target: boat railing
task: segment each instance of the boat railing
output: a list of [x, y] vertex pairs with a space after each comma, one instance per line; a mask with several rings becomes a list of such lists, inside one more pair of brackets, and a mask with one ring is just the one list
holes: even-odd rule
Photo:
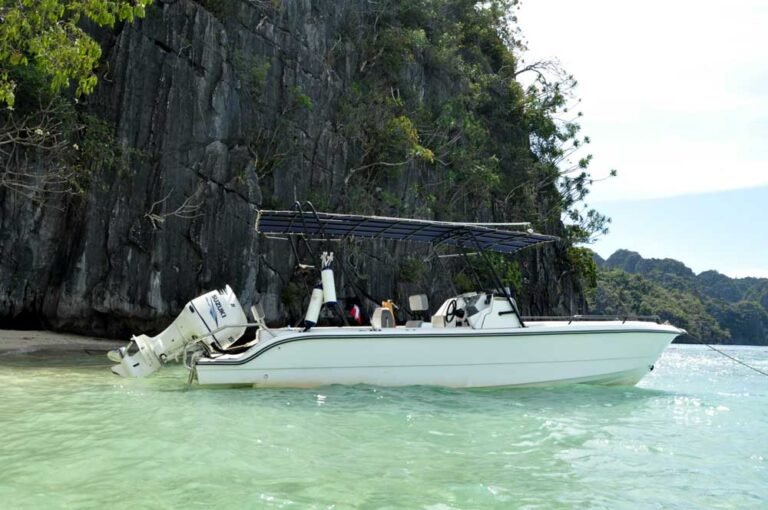
[[583, 321], [620, 321], [624, 323], [628, 321], [639, 321], [661, 323], [661, 318], [657, 315], [635, 315], [631, 314], [619, 315], [584, 315], [576, 314], [568, 316], [525, 316], [521, 318], [526, 322], [547, 321], [566, 321], [569, 323]]

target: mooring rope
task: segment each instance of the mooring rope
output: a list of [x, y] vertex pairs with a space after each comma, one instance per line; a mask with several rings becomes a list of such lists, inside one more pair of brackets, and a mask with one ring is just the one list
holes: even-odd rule
[[742, 361], [737, 358], [726, 353], [716, 348], [709, 344], [699, 340], [692, 337], [692, 339], [701, 344], [706, 346], [716, 352], [731, 360], [748, 368], [764, 376], [768, 376], [768, 373], [747, 363]]

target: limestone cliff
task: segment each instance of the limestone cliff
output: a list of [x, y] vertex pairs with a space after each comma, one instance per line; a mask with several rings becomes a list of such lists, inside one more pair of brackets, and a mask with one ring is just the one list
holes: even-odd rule
[[[149, 10], [145, 19], [100, 36], [105, 51], [98, 88], [85, 107], [113, 125], [120, 162], [96, 169], [86, 194], [80, 198], [54, 197], [43, 207], [6, 190], [0, 191], [0, 313], [4, 326], [38, 326], [100, 334], [124, 335], [130, 330], [159, 328], [169, 321], [186, 301], [206, 290], [230, 283], [246, 307], [260, 297], [271, 322], [285, 322], [297, 298], [291, 294], [291, 275], [296, 259], [286, 243], [261, 240], [253, 233], [257, 207], [287, 208], [296, 200], [310, 199], [323, 210], [468, 220], [535, 219], [542, 215], [540, 195], [502, 212], [469, 196], [455, 199], [450, 210], [441, 209], [420, 183], [441, 180], [438, 170], [414, 160], [393, 173], [355, 181], [365, 173], [369, 148], [359, 137], [351, 115], [341, 113], [379, 54], [364, 44], [368, 33], [375, 31], [380, 17], [367, 0], [213, 1], [161, 0]], [[432, 297], [442, 297], [448, 288], [428, 275], [402, 275], [408, 248], [383, 245], [344, 248], [342, 258], [354, 268], [338, 272], [342, 293], [363, 291], [378, 298], [391, 297], [404, 301], [404, 294], [426, 284]], [[553, 245], [521, 255], [524, 312], [536, 314], [578, 312], [584, 308], [581, 290], [561, 246]], [[462, 83], [448, 83], [421, 54], [401, 65], [396, 79], [407, 83], [414, 104], [448, 103]], [[536, 225], [557, 235], [560, 215]], [[527, 142], [527, 133], [495, 133], [499, 140], [516, 137]], [[396, 103], [401, 90], [386, 90]]]

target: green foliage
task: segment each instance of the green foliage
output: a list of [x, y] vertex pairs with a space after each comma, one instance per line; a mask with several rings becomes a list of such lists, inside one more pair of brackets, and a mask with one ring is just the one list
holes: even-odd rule
[[400, 261], [397, 276], [398, 281], [407, 282], [419, 282], [423, 277], [427, 269], [426, 265], [422, 259], [415, 257], [406, 257]]
[[[355, 210], [376, 210], [380, 203], [377, 190], [393, 186], [405, 172], [416, 176], [420, 186], [412, 188], [419, 213], [448, 220], [492, 215], [496, 220], [534, 219], [536, 229], [560, 233], [574, 242], [586, 242], [606, 231], [610, 219], [581, 204], [593, 181], [588, 171], [591, 155], [579, 155], [579, 150], [590, 141], [581, 135], [577, 116], [567, 113], [575, 80], [551, 63], [521, 64], [517, 56], [525, 50], [511, 14], [516, 0], [493, 0], [480, 3], [468, 0], [384, 0], [347, 13], [344, 35], [335, 48], [359, 48], [361, 52], [353, 82], [341, 101], [337, 120], [343, 135], [351, 141], [359, 160], [352, 164], [344, 183], [359, 189], [344, 196], [350, 200], [354, 197]], [[518, 76], [529, 71], [539, 76], [527, 90], [520, 85]], [[564, 233], [560, 227], [563, 216], [573, 223]], [[411, 213], [402, 202], [392, 213]]]
[[522, 289], [522, 273], [519, 263], [508, 256], [500, 253], [491, 252], [487, 254], [494, 269], [501, 279], [503, 285], [510, 287], [519, 293]]
[[90, 184], [94, 175], [101, 171], [112, 170], [119, 176], [125, 177], [131, 173], [131, 162], [146, 157], [144, 153], [134, 148], [125, 146], [118, 141], [115, 135], [115, 125], [95, 115], [89, 114], [79, 114], [78, 119], [80, 130], [78, 143], [73, 144], [72, 148], [76, 150], [76, 159], [71, 165], [77, 177], [77, 185], [81, 192]]
[[232, 60], [233, 67], [238, 76], [246, 86], [245, 90], [253, 98], [258, 99], [262, 92], [272, 65], [270, 61], [258, 56], [252, 56], [240, 51], [236, 51]]
[[714, 342], [727, 341], [730, 337], [729, 333], [721, 328], [717, 321], [708, 312], [704, 304], [695, 295], [679, 290], [666, 288], [639, 275], [633, 275], [616, 269], [599, 272], [597, 289], [594, 300], [589, 307], [596, 313], [621, 316], [636, 314], [643, 315], [657, 315], [662, 319], [687, 330], [690, 335], [699, 340]]
[[114, 139], [112, 126], [86, 113], [60, 92], [74, 84], [74, 95], [78, 96], [90, 93], [98, 82], [94, 71], [102, 52], [98, 44], [79, 27], [85, 22], [98, 26], [112, 26], [119, 21], [131, 21], [136, 17], [142, 17], [151, 0], [70, 0], [22, 0], [0, 3], [0, 104], [8, 107], [0, 115], [3, 138], [1, 154], [8, 163], [0, 172], [1, 186], [42, 203], [50, 193], [82, 194], [90, 183], [94, 171], [116, 167], [121, 152]]
[[82, 133], [80, 137], [80, 143], [75, 143], [72, 148], [76, 154], [76, 159], [70, 167], [75, 168], [77, 177], [74, 181], [75, 187], [79, 193], [83, 193], [90, 183], [93, 173], [100, 169], [113, 168], [117, 166], [119, 154], [118, 147], [114, 135], [114, 126], [107, 122], [95, 116], [86, 114], [82, 116]]
[[0, 168], [0, 186], [40, 203], [44, 203], [51, 194], [82, 195], [91, 183], [95, 172], [114, 170], [120, 173], [127, 169], [130, 157], [138, 155], [138, 151], [125, 149], [116, 141], [113, 125], [94, 115], [88, 114], [64, 97], [39, 89], [25, 81], [25, 86], [19, 89], [19, 97], [25, 100], [18, 109], [0, 111], [0, 131], [2, 138], [0, 145], [0, 155], [7, 163]]
[[[527, 126], [531, 133], [531, 149], [539, 161], [534, 177], [541, 183], [554, 183], [559, 193], [559, 208], [571, 223], [564, 233], [566, 238], [575, 243], [590, 243], [598, 237], [607, 233], [610, 219], [584, 203], [594, 181], [589, 169], [592, 159], [592, 154], [582, 155], [582, 149], [591, 142], [589, 137], [580, 135], [581, 127], [578, 121], [582, 115], [580, 111], [575, 114], [570, 113], [573, 91], [577, 84], [573, 76], [567, 74], [558, 66], [550, 62], [537, 62], [524, 67], [520, 72], [534, 73], [537, 79], [526, 89], [525, 118]], [[616, 177], [616, 170], [610, 170], [608, 177]], [[550, 212], [555, 213], [557, 208], [551, 208]], [[550, 222], [555, 216], [549, 215]]]
[[[372, 196], [405, 167], [427, 171], [436, 168], [435, 178], [419, 187], [419, 197], [432, 214], [441, 217], [466, 216], [458, 204], [466, 204], [475, 198], [490, 207], [493, 192], [501, 181], [502, 161], [497, 154], [509, 143], [507, 134], [514, 119], [498, 115], [499, 126], [487, 121], [497, 110], [496, 88], [504, 93], [519, 93], [519, 87], [508, 86], [513, 80], [509, 71], [497, 74], [504, 65], [511, 71], [515, 60], [499, 34], [506, 30], [502, 15], [515, 2], [449, 2], [434, 0], [391, 0], [371, 5], [369, 12], [362, 12], [362, 19], [349, 21], [346, 35], [350, 43], [362, 49], [359, 74], [342, 101], [339, 116], [344, 134], [355, 142], [360, 150], [360, 164], [351, 170], [347, 181], [353, 178]], [[431, 78], [449, 84], [444, 99], [424, 97], [421, 69]], [[527, 138], [521, 135], [520, 142], [527, 145]], [[374, 27], [362, 32], [359, 27]]]
[[80, 152], [81, 159], [93, 164], [97, 167], [112, 167], [115, 165], [118, 155], [116, 151], [117, 143], [114, 134], [114, 126], [110, 123], [96, 116], [85, 114], [83, 118], [84, 133], [81, 142], [76, 149]]
[[[707, 271], [700, 274], [696, 277], [695, 286], [696, 290], [707, 296], [733, 303], [738, 302], [745, 298], [749, 289], [742, 288], [737, 281], [715, 271]], [[759, 296], [755, 294], [751, 300], [760, 301]]]
[[452, 281], [456, 289], [459, 293], [469, 292], [477, 290], [477, 285], [473, 279], [465, 272], [462, 272], [455, 274]]
[[[693, 280], [695, 276], [694, 272], [683, 263], [676, 260], [667, 258], [663, 259], [645, 259], [638, 253], [627, 250], [618, 250], [606, 261], [606, 265], [613, 268], [619, 268], [631, 273], [636, 273], [646, 275], [658, 280], [667, 280], [677, 278], [689, 281]], [[707, 273], [702, 273], [702, 281], [707, 278]]]
[[434, 163], [434, 153], [429, 149], [421, 145], [419, 135], [413, 123], [410, 118], [404, 115], [400, 115], [389, 120], [386, 126], [386, 130], [385, 134], [390, 138], [395, 145], [406, 147], [409, 154], [414, 157], [429, 163]]
[[522, 290], [522, 273], [519, 263], [507, 255], [495, 252], [487, 252], [483, 255], [467, 256], [469, 267], [454, 278], [454, 284], [460, 292], [464, 292], [495, 288], [497, 284], [494, 274], [500, 278], [502, 286], [509, 287], [518, 293]]
[[697, 275], [682, 263], [672, 259], [645, 259], [638, 254], [627, 250], [619, 250], [608, 259], [598, 273], [598, 290], [592, 298], [590, 305], [597, 313], [655, 313], [677, 325], [686, 328], [692, 336], [700, 340], [710, 342], [768, 344], [768, 300], [764, 298], [768, 292], [768, 279], [749, 278], [733, 279], [714, 271], [708, 271]]
[[15, 2], [3, 1], [0, 10], [1, 19], [0, 26], [0, 103], [13, 107], [16, 99], [15, 93], [18, 83], [14, 77], [19, 69], [31, 67], [47, 78], [49, 89], [55, 93], [75, 82], [77, 95], [89, 94], [93, 89], [97, 81], [94, 70], [101, 55], [101, 50], [98, 44], [80, 28], [79, 23], [85, 19], [99, 26], [113, 26], [118, 21], [133, 21], [135, 17], [144, 17], [146, 7], [153, 0], [20, 0]]
[[250, 70], [248, 74], [248, 79], [247, 81], [254, 95], [257, 96], [261, 93], [265, 84], [271, 65], [270, 61], [252, 61]]
[[291, 90], [292, 97], [291, 100], [295, 105], [301, 108], [308, 110], [312, 110], [314, 106], [312, 101], [310, 97], [304, 93], [300, 87], [294, 86]]
[[593, 252], [587, 248], [575, 247], [572, 246], [567, 249], [567, 257], [568, 261], [582, 283], [583, 287], [587, 289], [595, 289], [597, 286], [597, 267], [593, 259]]
[[708, 310], [717, 321], [728, 328], [732, 339], [737, 343], [759, 343], [768, 344], [768, 311], [757, 302], [751, 301], [741, 301], [733, 304], [708, 300], [707, 306]]

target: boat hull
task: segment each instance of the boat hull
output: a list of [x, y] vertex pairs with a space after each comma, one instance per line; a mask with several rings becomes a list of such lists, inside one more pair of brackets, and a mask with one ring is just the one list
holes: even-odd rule
[[424, 330], [399, 328], [378, 331], [344, 328], [285, 334], [239, 355], [200, 360], [196, 366], [197, 378], [200, 384], [246, 384], [262, 387], [309, 387], [336, 384], [366, 384], [386, 386], [429, 385], [464, 388], [476, 387], [531, 386], [579, 383], [634, 385], [649, 372], [664, 349], [682, 331], [670, 326], [638, 323], [638, 325], [562, 326], [546, 326], [499, 330], [473, 330], [466, 328]]

